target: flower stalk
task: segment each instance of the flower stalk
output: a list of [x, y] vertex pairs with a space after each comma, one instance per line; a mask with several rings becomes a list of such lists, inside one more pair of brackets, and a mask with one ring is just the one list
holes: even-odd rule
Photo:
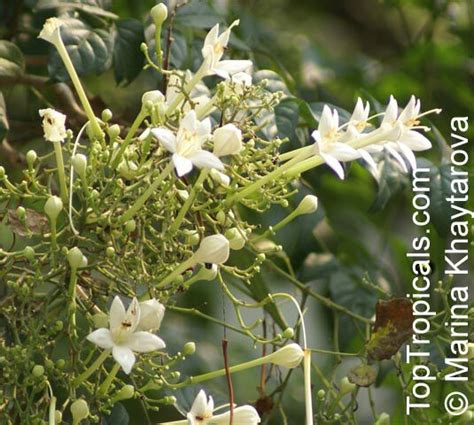
[[55, 154], [59, 184], [60, 192], [60, 197], [64, 204], [67, 204], [68, 200], [68, 195], [66, 181], [64, 163], [62, 148], [61, 142], [53, 142]]

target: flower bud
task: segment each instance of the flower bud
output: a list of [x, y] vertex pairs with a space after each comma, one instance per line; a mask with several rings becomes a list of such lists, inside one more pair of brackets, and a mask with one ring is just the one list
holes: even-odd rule
[[87, 166], [87, 157], [83, 154], [77, 154], [72, 157], [72, 158], [71, 162], [74, 168], [81, 177], [85, 175]]
[[226, 222], [226, 217], [227, 219], [225, 212], [223, 210], [219, 210], [217, 214], [216, 215], [216, 220], [217, 220], [219, 224], [224, 225]]
[[26, 246], [23, 250], [23, 256], [29, 260], [31, 261], [33, 260], [35, 255], [35, 251], [33, 247], [29, 246]]
[[135, 162], [128, 160], [124, 160], [119, 164], [118, 169], [120, 176], [128, 180], [132, 179], [136, 176], [138, 168], [137, 164]]
[[35, 365], [32, 370], [32, 374], [35, 378], [39, 378], [39, 377], [43, 376], [44, 372], [44, 367], [41, 365]]
[[125, 385], [120, 389], [114, 397], [114, 401], [116, 402], [122, 400], [126, 400], [131, 398], [134, 396], [135, 390], [133, 386], [131, 385]]
[[20, 221], [24, 221], [26, 216], [26, 211], [24, 207], [20, 206], [16, 208], [16, 214], [18, 218]]
[[89, 409], [88, 405], [86, 401], [82, 399], [78, 399], [71, 404], [70, 408], [74, 424], [78, 424], [81, 420], [86, 419], [89, 415]]
[[42, 126], [43, 124], [44, 137], [47, 141], [54, 142], [62, 142], [66, 137], [66, 130], [65, 125], [66, 115], [63, 114], [50, 108], [39, 110], [39, 114], [43, 119]]
[[108, 122], [113, 116], [113, 114], [111, 110], [109, 109], [104, 109], [102, 112], [101, 117], [104, 122]]
[[340, 392], [341, 396], [352, 392], [356, 387], [356, 385], [350, 382], [348, 378], [349, 377], [345, 377], [341, 379], [340, 384]]
[[324, 399], [326, 395], [326, 391], [324, 389], [320, 389], [317, 393], [317, 397], [319, 400], [323, 400]]
[[63, 203], [62, 201], [59, 197], [55, 196], [51, 196], [47, 201], [45, 204], [44, 209], [45, 214], [47, 215], [51, 222], [55, 222], [56, 220], [63, 208]]
[[149, 91], [144, 93], [142, 97], [142, 105], [147, 105], [149, 101], [152, 106], [165, 102], [165, 97], [160, 90], [153, 90], [153, 91]]
[[219, 156], [233, 155], [237, 154], [241, 151], [242, 147], [242, 131], [233, 124], [227, 124], [219, 128], [214, 131], [213, 138], [214, 146], [213, 151], [216, 156], [221, 157]]
[[155, 298], [146, 301], [140, 302], [140, 318], [139, 323], [137, 327], [138, 330], [147, 331], [159, 330], [163, 318], [165, 313], [165, 309], [164, 305], [158, 302]]
[[270, 355], [270, 360], [273, 364], [291, 369], [297, 367], [301, 362], [304, 356], [304, 353], [301, 347], [297, 343], [293, 343], [283, 347]]
[[390, 425], [390, 416], [386, 413], [384, 412], [379, 415], [374, 425]]
[[294, 337], [294, 332], [293, 328], [289, 328], [291, 327], [285, 329], [282, 336], [286, 339], [289, 339]]
[[28, 166], [28, 167], [32, 168], [37, 159], [37, 153], [33, 150], [29, 150], [26, 155], [26, 159]]
[[295, 213], [298, 215], [312, 214], [313, 213], [317, 210], [318, 206], [318, 199], [316, 196], [312, 195], [306, 195], [295, 210]]
[[196, 279], [199, 280], [206, 281], [210, 281], [214, 280], [217, 276], [217, 274], [218, 268], [216, 264], [212, 264], [211, 267], [208, 267], [203, 265], [200, 269], [196, 276]]
[[151, 9], [150, 14], [156, 26], [161, 26], [168, 16], [168, 9], [165, 4], [161, 3], [159, 3]]
[[229, 256], [229, 242], [226, 237], [221, 234], [217, 234], [210, 236], [206, 237], [202, 240], [200, 245], [198, 249], [195, 253], [193, 257], [196, 263], [201, 263], [222, 264], [226, 262]]
[[61, 411], [57, 410], [55, 412], [55, 424], [58, 424], [62, 422], [62, 415]]
[[120, 127], [118, 124], [114, 124], [110, 126], [109, 126], [107, 130], [108, 135], [111, 140], [115, 140], [120, 134]]
[[184, 190], [177, 190], [177, 193], [180, 199], [184, 202], [189, 198], [189, 194], [188, 191]]
[[188, 342], [184, 345], [183, 350], [183, 354], [187, 356], [194, 354], [196, 350], [196, 346], [194, 342]]
[[225, 237], [229, 240], [229, 245], [232, 250], [239, 250], [243, 248], [245, 246], [246, 240], [242, 233], [239, 229], [235, 228], [230, 228], [232, 229], [228, 229], [225, 233]]
[[112, 258], [114, 257], [116, 252], [115, 251], [114, 247], [110, 246], [106, 248], [106, 254], [107, 258]]
[[135, 231], [136, 229], [136, 221], [132, 219], [125, 223], [125, 232], [127, 233], [131, 233]]
[[199, 243], [200, 239], [200, 236], [198, 231], [196, 230], [190, 230], [185, 232], [186, 238], [186, 243], [193, 246]]
[[220, 172], [215, 169], [211, 169], [210, 171], [210, 175], [214, 182], [220, 185], [220, 186], [227, 187], [230, 185], [230, 177], [225, 174]]
[[76, 270], [82, 266], [84, 257], [81, 251], [78, 247], [73, 247], [75, 248], [70, 249], [67, 255], [67, 259], [71, 268]]

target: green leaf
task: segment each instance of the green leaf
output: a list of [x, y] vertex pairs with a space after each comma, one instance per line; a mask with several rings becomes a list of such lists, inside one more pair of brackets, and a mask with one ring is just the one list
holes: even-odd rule
[[4, 40], [0, 40], [0, 76], [15, 77], [22, 74], [24, 70], [25, 66], [23, 54], [19, 48], [13, 43], [9, 41]]
[[127, 84], [134, 80], [141, 71], [143, 66], [144, 57], [140, 49], [141, 42], [144, 42], [144, 31], [142, 23], [134, 19], [127, 18], [119, 21], [116, 24], [117, 31], [115, 41], [113, 55], [113, 62], [114, 74], [117, 84]]
[[386, 155], [381, 164], [381, 169], [380, 176], [378, 180], [378, 192], [375, 200], [370, 209], [371, 212], [378, 212], [384, 209], [388, 202], [397, 194], [407, 187], [409, 181], [407, 176], [402, 169], [399, 163], [389, 155]]
[[128, 413], [125, 407], [120, 403], [116, 403], [113, 407], [111, 413], [107, 416], [103, 418], [104, 425], [128, 425], [130, 422], [130, 418]]
[[[100, 74], [110, 67], [112, 56], [112, 52], [115, 36], [114, 31], [107, 31], [104, 29], [98, 29], [92, 28], [80, 20], [73, 18], [62, 19], [64, 24], [61, 30], [62, 38], [76, 70], [79, 75], [84, 75], [92, 73]], [[48, 66], [49, 74], [51, 78], [59, 81], [66, 81], [70, 79], [68, 74], [56, 49], [52, 49], [50, 55]]]
[[269, 92], [274, 93], [278, 91], [282, 91], [286, 94], [290, 94], [286, 84], [282, 78], [278, 74], [273, 71], [269, 70], [260, 70], [255, 73], [253, 79], [255, 84], [262, 82], [265, 79], [267, 83], [266, 88]]
[[108, 8], [110, 2], [106, 0], [105, 1], [99, 0], [39, 0], [37, 6], [36, 4], [36, 9], [57, 9], [55, 8], [68, 9], [66, 8], [72, 9], [105, 18], [118, 19], [117, 15], [104, 9]]
[[275, 119], [278, 131], [277, 137], [282, 138], [287, 138], [291, 140], [295, 138], [295, 130], [298, 124], [299, 118], [299, 106], [297, 98], [285, 98], [275, 107]]
[[184, 36], [179, 32], [175, 32], [173, 35], [173, 43], [171, 44], [170, 63], [173, 67], [178, 69], [182, 68], [184, 64], [188, 57], [188, 47], [187, 42]]
[[6, 107], [4, 97], [2, 92], [0, 92], [0, 142], [4, 139], [9, 129], [9, 125], [6, 112]]
[[430, 200], [430, 204], [428, 210], [430, 214], [431, 222], [441, 237], [449, 236], [451, 219], [451, 206], [447, 199], [453, 193], [451, 189], [451, 181], [453, 180], [453, 176], [451, 173], [451, 164], [445, 164], [438, 167], [432, 167], [430, 173], [430, 190], [429, 194]]

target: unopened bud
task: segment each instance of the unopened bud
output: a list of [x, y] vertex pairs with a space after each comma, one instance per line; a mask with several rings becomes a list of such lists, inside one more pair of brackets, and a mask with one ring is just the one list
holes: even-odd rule
[[29, 150], [26, 155], [26, 159], [28, 167], [31, 168], [32, 168], [37, 159], [37, 153], [33, 150]]
[[290, 339], [294, 337], [294, 332], [293, 328], [286, 328], [284, 331], [282, 336], [286, 339]]
[[306, 195], [295, 210], [295, 213], [297, 213], [297, 215], [312, 214], [313, 213], [317, 210], [318, 206], [318, 199], [316, 196], [312, 195]]
[[356, 387], [356, 385], [350, 382], [348, 378], [349, 377], [345, 377], [341, 379], [340, 384], [340, 392], [341, 396], [352, 392]]
[[237, 228], [230, 228], [232, 229], [228, 229], [225, 233], [225, 237], [229, 240], [229, 245], [231, 249], [235, 250], [239, 250], [243, 248], [245, 246], [246, 240], [241, 231]]
[[88, 405], [86, 401], [82, 399], [80, 399], [73, 402], [70, 407], [71, 412], [74, 424], [78, 424], [81, 420], [86, 419], [89, 415], [89, 409]]
[[226, 262], [229, 256], [229, 242], [226, 237], [221, 234], [217, 234], [210, 236], [206, 237], [202, 240], [200, 245], [198, 249], [194, 255], [194, 259], [196, 263], [201, 263], [222, 264]]
[[74, 168], [81, 177], [85, 175], [87, 166], [87, 157], [83, 154], [77, 154], [75, 155], [74, 155], [71, 161]]
[[293, 343], [285, 346], [270, 355], [270, 361], [274, 364], [285, 367], [290, 369], [298, 366], [301, 362], [304, 356], [304, 353], [301, 347], [297, 343]]
[[183, 354], [187, 356], [194, 354], [196, 350], [196, 346], [194, 342], [188, 342], [184, 345], [183, 350]]
[[203, 265], [200, 269], [196, 277], [198, 279], [196, 280], [210, 281], [214, 280], [217, 277], [218, 267], [216, 264], [212, 264], [209, 268], [207, 265]]
[[150, 14], [156, 26], [161, 26], [168, 16], [168, 9], [165, 4], [161, 3], [159, 3], [151, 9]]
[[76, 270], [81, 267], [82, 267], [83, 263], [84, 256], [81, 251], [78, 247], [73, 247], [75, 248], [70, 249], [67, 255], [67, 259], [71, 268], [75, 270]]
[[44, 207], [44, 211], [50, 220], [51, 222], [55, 222], [56, 220], [63, 208], [63, 203], [61, 199], [59, 197], [55, 196], [51, 196], [46, 202]]
[[109, 126], [107, 130], [108, 135], [111, 140], [115, 140], [120, 134], [120, 127], [118, 124], [114, 124], [110, 126]]
[[112, 117], [113, 115], [112, 111], [109, 109], [104, 109], [102, 112], [101, 117], [104, 122], [108, 122]]
[[16, 208], [16, 214], [19, 220], [23, 221], [25, 219], [26, 215], [26, 211], [24, 207], [20, 206]]
[[134, 396], [135, 390], [133, 386], [131, 385], [125, 385], [118, 391], [114, 398], [115, 403], [116, 402], [122, 400], [126, 400], [131, 398]]

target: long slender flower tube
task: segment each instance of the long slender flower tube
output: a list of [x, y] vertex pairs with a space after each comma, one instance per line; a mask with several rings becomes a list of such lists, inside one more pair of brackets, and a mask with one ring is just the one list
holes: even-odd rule
[[253, 66], [251, 60], [222, 60], [226, 48], [228, 44], [232, 28], [239, 25], [239, 20], [235, 20], [225, 31], [219, 34], [219, 24], [217, 24], [210, 30], [205, 39], [202, 51], [203, 58], [208, 60], [208, 75], [217, 75], [225, 79], [230, 79], [232, 75], [246, 71]]
[[60, 34], [60, 28], [63, 24], [60, 19], [52, 17], [46, 20], [46, 21], [38, 37], [54, 45], [58, 52], [64, 64], [78, 95], [84, 109], [91, 125], [92, 131], [97, 138], [102, 139], [103, 137], [103, 133], [83, 88], [77, 73], [71, 60]]
[[[230, 411], [219, 414], [215, 414], [214, 401], [212, 396], [207, 397], [206, 393], [202, 389], [195, 399], [190, 410], [187, 414], [187, 419], [178, 421], [163, 423], [160, 425], [228, 425], [230, 422]], [[252, 425], [260, 423], [261, 420], [255, 408], [249, 405], [242, 405], [244, 406], [234, 407], [232, 425]]]
[[182, 118], [177, 134], [166, 128], [165, 127], [151, 129], [152, 134], [157, 138], [164, 148], [173, 154], [172, 159], [177, 175], [181, 177], [189, 173], [195, 165], [199, 168], [207, 168], [223, 170], [224, 166], [217, 156], [212, 153], [202, 149], [202, 145], [211, 138], [211, 123], [208, 118], [202, 121], [198, 121], [195, 110], [191, 110]]
[[140, 324], [141, 308], [136, 298], [133, 299], [127, 311], [120, 298], [116, 296], [112, 303], [109, 316], [109, 329], [105, 328], [99, 328], [86, 337], [89, 341], [106, 350], [112, 350], [112, 354], [117, 363], [120, 365], [125, 373], [129, 374], [136, 360], [134, 352], [149, 352], [165, 348], [166, 345], [162, 339], [150, 332], [137, 330]]
[[65, 127], [66, 115], [50, 108], [39, 110], [39, 114], [43, 119], [42, 123], [44, 134], [44, 138], [48, 141], [52, 142], [54, 146], [61, 199], [65, 205], [68, 201], [68, 195], [66, 181], [63, 155], [62, 150], [62, 143], [66, 137], [66, 129]]

